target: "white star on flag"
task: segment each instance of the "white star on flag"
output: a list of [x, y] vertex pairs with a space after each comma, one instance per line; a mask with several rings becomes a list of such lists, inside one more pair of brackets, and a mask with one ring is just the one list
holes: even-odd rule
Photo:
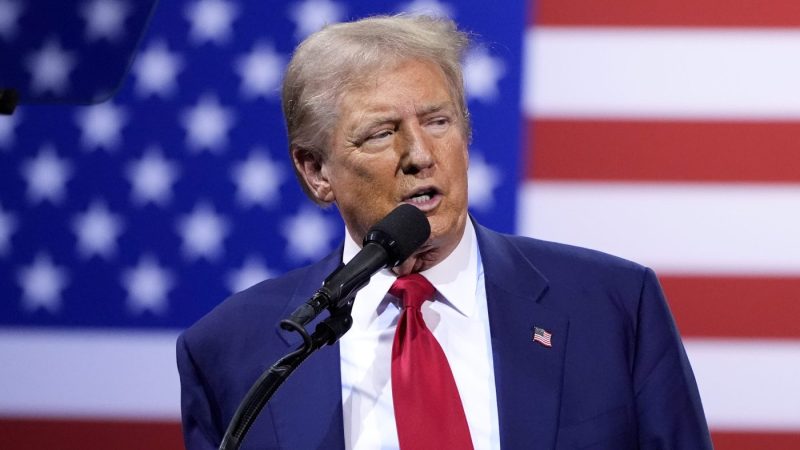
[[40, 50], [30, 54], [26, 60], [26, 66], [31, 74], [31, 89], [34, 94], [42, 94], [46, 92], [54, 94], [63, 94], [67, 91], [69, 82], [69, 74], [74, 68], [76, 64], [76, 57], [70, 52], [65, 51], [57, 40], [49, 39]]
[[464, 63], [464, 78], [465, 88], [468, 98], [474, 98], [487, 103], [491, 102], [497, 98], [499, 94], [498, 82], [506, 74], [506, 68], [504, 62], [499, 58], [491, 56], [485, 47], [475, 47], [468, 51]]
[[0, 204], [0, 256], [4, 256], [8, 254], [10, 247], [10, 238], [17, 228], [17, 220], [11, 212], [5, 212], [3, 209], [2, 204]]
[[176, 163], [168, 161], [163, 157], [160, 148], [153, 146], [145, 150], [141, 159], [132, 161], [126, 168], [126, 174], [132, 186], [131, 196], [135, 204], [140, 205], [151, 203], [164, 207], [172, 199], [172, 185], [176, 181], [179, 171]]
[[166, 269], [160, 266], [155, 258], [149, 255], [141, 257], [136, 267], [124, 270], [122, 276], [122, 283], [128, 293], [127, 302], [128, 310], [136, 316], [148, 312], [161, 316], [167, 312], [167, 295], [174, 285], [174, 276]]
[[231, 170], [232, 179], [237, 186], [237, 199], [241, 205], [246, 207], [257, 205], [265, 207], [273, 205], [279, 200], [279, 187], [286, 180], [287, 176], [280, 164], [270, 159], [266, 151], [262, 149], [253, 150], [246, 160], [235, 164]]
[[195, 42], [199, 44], [209, 41], [213, 42], [217, 44], [222, 44], [230, 39], [232, 28], [232, 23], [239, 12], [236, 4], [232, 2], [223, 0], [200, 0], [188, 5], [185, 11], [186, 17], [191, 26], [190, 33], [190, 38]]
[[92, 106], [85, 107], [78, 110], [76, 114], [76, 120], [82, 131], [81, 137], [82, 143], [85, 147], [91, 150], [101, 147], [108, 151], [115, 150], [121, 140], [121, 130], [128, 120], [128, 116], [123, 107], [115, 105], [109, 101]]
[[239, 292], [264, 280], [274, 276], [274, 274], [266, 267], [261, 258], [251, 255], [245, 259], [243, 265], [239, 269], [230, 271], [227, 277], [227, 285], [231, 293]]
[[53, 314], [57, 313], [61, 308], [61, 292], [69, 281], [65, 270], [54, 265], [50, 256], [45, 253], [40, 253], [35, 258], [33, 263], [29, 266], [21, 268], [18, 273], [18, 281], [22, 290], [22, 298], [23, 306], [26, 311], [32, 312], [43, 309]]
[[178, 52], [170, 52], [164, 40], [158, 40], [137, 55], [132, 69], [136, 77], [135, 89], [139, 96], [144, 97], [151, 95], [157, 95], [163, 98], [168, 97], [176, 91], [177, 85], [176, 81], [177, 75], [183, 68], [184, 64]]
[[14, 133], [15, 127], [19, 124], [21, 115], [18, 110], [13, 115], [7, 116], [0, 116], [0, 151], [11, 148], [14, 141]]
[[112, 214], [103, 201], [93, 201], [85, 213], [79, 214], [72, 220], [73, 230], [78, 240], [77, 245], [79, 253], [86, 258], [98, 255], [108, 259], [116, 253], [118, 236], [122, 233], [123, 221], [119, 215]]
[[251, 99], [259, 97], [269, 98], [278, 96], [282, 74], [285, 63], [283, 57], [275, 51], [273, 45], [259, 42], [252, 49], [249, 53], [236, 60], [235, 69], [242, 81], [240, 89], [245, 98]]
[[130, 11], [129, 4], [121, 0], [91, 0], [80, 7], [80, 12], [86, 22], [86, 36], [89, 41], [93, 41], [101, 38], [110, 41], [115, 41], [119, 39], [125, 29], [125, 20]]
[[228, 138], [227, 134], [236, 119], [231, 109], [222, 107], [216, 97], [211, 94], [206, 94], [199, 99], [197, 105], [185, 111], [182, 115], [181, 120], [187, 134], [187, 144], [194, 151], [199, 152], [205, 150], [213, 153], [221, 151], [227, 146]]
[[494, 189], [500, 184], [501, 176], [498, 170], [486, 162], [485, 158], [480, 154], [475, 152], [471, 152], [468, 170], [468, 191], [469, 205], [479, 210], [489, 210], [493, 207], [494, 199]]
[[340, 22], [344, 18], [346, 11], [344, 7], [339, 3], [328, 0], [305, 0], [291, 5], [288, 12], [289, 17], [295, 22], [296, 26], [295, 36], [299, 40], [303, 39], [309, 35], [319, 30], [326, 25]]
[[447, 17], [451, 18], [454, 17], [454, 11], [452, 7], [445, 3], [434, 0], [417, 0], [404, 4], [399, 8], [400, 11], [412, 14], [425, 15], [437, 17]]
[[23, 9], [21, 3], [13, 0], [0, 0], [0, 35], [8, 41], [15, 37], [18, 29], [17, 24], [18, 21]]
[[183, 240], [182, 250], [185, 256], [191, 260], [203, 258], [209, 261], [214, 260], [220, 257], [223, 249], [222, 244], [228, 233], [230, 226], [223, 216], [216, 213], [211, 205], [204, 203], [198, 203], [190, 214], [178, 220], [178, 230]]
[[72, 169], [67, 159], [58, 158], [55, 148], [49, 144], [45, 144], [34, 158], [23, 162], [21, 166], [23, 176], [26, 180], [28, 185], [27, 194], [29, 199], [34, 203], [47, 200], [54, 204], [58, 204], [63, 200], [66, 182], [71, 177]]
[[327, 254], [330, 249], [330, 242], [333, 237], [334, 226], [328, 218], [318, 210], [303, 206], [297, 214], [285, 220], [282, 227], [282, 234], [287, 242], [286, 253], [289, 258], [296, 261], [316, 260]]

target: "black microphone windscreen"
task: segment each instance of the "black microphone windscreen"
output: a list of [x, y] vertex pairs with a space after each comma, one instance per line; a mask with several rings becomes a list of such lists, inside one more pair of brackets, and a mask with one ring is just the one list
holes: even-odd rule
[[430, 235], [430, 224], [425, 214], [416, 207], [409, 204], [401, 204], [371, 228], [364, 239], [364, 244], [371, 242], [378, 242], [391, 253], [396, 263], [402, 262], [427, 241]]

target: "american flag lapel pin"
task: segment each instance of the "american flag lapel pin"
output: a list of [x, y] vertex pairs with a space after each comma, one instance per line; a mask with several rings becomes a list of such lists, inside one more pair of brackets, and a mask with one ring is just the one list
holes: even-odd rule
[[539, 343], [547, 348], [551, 348], [552, 344], [551, 340], [552, 338], [552, 334], [546, 330], [542, 328], [538, 327], [534, 327], [533, 332], [532, 340]]

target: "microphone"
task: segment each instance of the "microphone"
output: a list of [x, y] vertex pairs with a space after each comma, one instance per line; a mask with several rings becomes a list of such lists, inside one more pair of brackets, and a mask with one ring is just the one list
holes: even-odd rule
[[[422, 245], [430, 235], [430, 225], [424, 213], [411, 204], [401, 204], [372, 227], [365, 235], [362, 248], [349, 263], [341, 266], [325, 279], [322, 286], [307, 302], [296, 309], [287, 320], [300, 325], [305, 325], [318, 315], [324, 309], [332, 306], [342, 307], [352, 300], [356, 293], [368, 283], [373, 274], [385, 267], [394, 267], [400, 264]], [[281, 327], [287, 330], [294, 329], [291, 325], [281, 322]]]

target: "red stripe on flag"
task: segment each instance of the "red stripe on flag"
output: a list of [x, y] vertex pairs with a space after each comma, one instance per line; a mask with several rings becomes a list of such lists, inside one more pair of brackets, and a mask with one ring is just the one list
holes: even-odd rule
[[118, 421], [84, 420], [13, 419], [3, 418], [0, 422], [0, 447], [18, 450], [39, 450], [43, 449], [64, 450], [139, 450], [143, 449], [154, 450], [174, 450], [183, 448], [180, 423], [171, 421]]
[[764, 27], [790, 27], [800, 25], [800, 3], [795, 0], [643, 0], [636, 1], [619, 0], [538, 0], [531, 9], [528, 23], [540, 25], [631, 26]]
[[756, 449], [771, 450], [800, 449], [800, 432], [793, 433], [763, 432], [718, 432], [712, 432], [712, 439], [715, 450], [751, 450]]
[[800, 182], [800, 160], [796, 146], [800, 139], [800, 122], [705, 122], [669, 121], [566, 120], [536, 118], [528, 121], [529, 142], [533, 144], [526, 166], [526, 177], [537, 179], [621, 180], [634, 181], [672, 181], [789, 182]]
[[[180, 424], [176, 422], [124, 422], [45, 420], [22, 420], [0, 419], [0, 440], [3, 444], [3, 448], [12, 448], [18, 450], [39, 450], [43, 449], [64, 450], [104, 450], [112, 448], [116, 450], [174, 450], [184, 448], [180, 432]], [[716, 450], [787, 449], [800, 447], [800, 433], [758, 432], [734, 432], [712, 431], [712, 438]]]
[[683, 337], [700, 337], [775, 338], [800, 338], [800, 328], [796, 319], [800, 316], [800, 278], [758, 277], [695, 277], [661, 276], [660, 279], [676, 321]]

